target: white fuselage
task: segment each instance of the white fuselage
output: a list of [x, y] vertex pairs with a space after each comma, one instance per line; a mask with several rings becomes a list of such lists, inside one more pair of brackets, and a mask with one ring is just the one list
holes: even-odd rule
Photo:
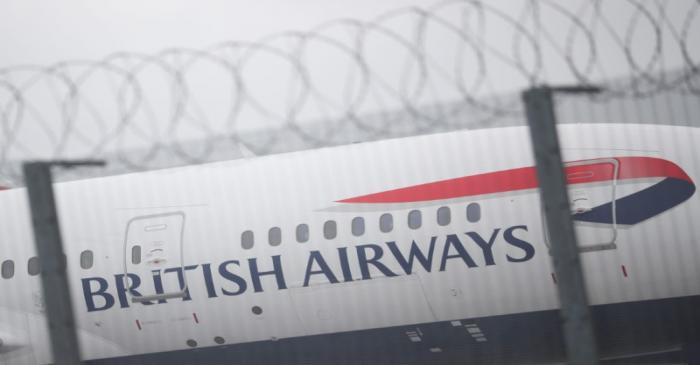
[[[438, 134], [57, 184], [56, 192], [74, 306], [84, 359], [98, 359], [214, 346], [275, 340], [296, 337], [557, 309], [558, 305], [556, 279], [553, 275], [536, 188], [408, 202], [345, 203], [340, 200], [401, 188], [534, 165], [527, 128], [516, 127]], [[614, 247], [581, 253], [590, 304], [597, 305], [700, 295], [700, 227], [692, 222], [700, 211], [700, 201], [694, 194], [688, 200], [635, 225], [577, 223], [581, 247], [614, 241]], [[11, 260], [15, 265], [13, 277], [0, 280], [0, 336], [7, 348], [0, 347], [0, 364], [45, 364], [51, 362], [39, 276], [27, 274], [28, 259], [35, 256], [25, 189], [0, 191], [0, 262]], [[561, 125], [559, 131], [565, 161], [647, 157], [674, 162], [694, 182], [700, 175], [700, 159], [694, 158], [700, 130], [693, 128], [644, 125]], [[614, 184], [619, 198], [654, 185], [664, 177], [648, 177], [573, 187], [570, 196], [582, 198], [573, 205], [583, 210], [602, 203]], [[187, 282], [186, 298], [152, 299], [148, 306], [134, 301], [134, 295], [177, 294]], [[124, 280], [124, 273], [138, 276], [137, 294], [122, 289], [135, 282]], [[390, 213], [392, 225], [379, 225]], [[424, 256], [408, 260], [411, 250]]]

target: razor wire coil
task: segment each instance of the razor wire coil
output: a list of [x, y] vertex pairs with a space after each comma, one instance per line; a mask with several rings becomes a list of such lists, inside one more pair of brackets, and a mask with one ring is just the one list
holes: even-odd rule
[[503, 117], [517, 118], [522, 115], [520, 101], [511, 93], [525, 87], [546, 83], [603, 85], [606, 91], [596, 99], [643, 99], [666, 91], [697, 98], [699, 94], [700, 1], [675, 1], [670, 11], [671, 0], [646, 1], [574, 0], [563, 2], [547, 0], [510, 2], [506, 9], [482, 0], [449, 0], [423, 8], [414, 7], [390, 11], [370, 21], [343, 19], [325, 23], [307, 31], [275, 34], [254, 42], [224, 42], [205, 49], [170, 48], [153, 55], [119, 52], [97, 61], [67, 61], [48, 66], [19, 66], [0, 69], [0, 176], [16, 176], [15, 162], [26, 159], [110, 156], [128, 171], [155, 167], [166, 153], [182, 164], [213, 160], [221, 144], [235, 150], [242, 147], [259, 155], [284, 150], [291, 136], [306, 146], [317, 147], [346, 141], [350, 129], [375, 138], [393, 136], [399, 124], [403, 134], [417, 134], [464, 126], [465, 110], [470, 122], [483, 125]]

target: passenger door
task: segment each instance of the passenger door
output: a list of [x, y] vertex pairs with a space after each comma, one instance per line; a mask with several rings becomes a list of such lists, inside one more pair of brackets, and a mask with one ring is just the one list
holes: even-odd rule
[[[567, 181], [571, 212], [580, 252], [586, 252], [616, 249], [617, 230], [616, 203], [616, 189], [619, 172], [619, 161], [611, 158], [598, 158], [564, 163], [565, 172]], [[551, 247], [545, 220], [543, 220], [545, 237], [545, 242]]]
[[[133, 217], [127, 224], [124, 242], [124, 284], [133, 302], [143, 302], [173, 298], [181, 298], [187, 296], [187, 283], [183, 255], [183, 240], [185, 221], [185, 214], [181, 212], [166, 213]], [[171, 274], [166, 281], [163, 274], [166, 269], [170, 271], [177, 271], [178, 279], [174, 281]], [[133, 283], [132, 274], [140, 277], [140, 283]]]

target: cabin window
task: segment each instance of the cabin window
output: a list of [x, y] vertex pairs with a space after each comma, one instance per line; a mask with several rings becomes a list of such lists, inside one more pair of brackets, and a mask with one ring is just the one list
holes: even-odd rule
[[241, 235], [241, 247], [246, 250], [251, 249], [253, 248], [254, 244], [254, 234], [252, 231], [248, 230], [244, 231]]
[[3, 279], [9, 279], [13, 277], [15, 269], [14, 265], [14, 261], [10, 260], [5, 260], [2, 264], [0, 268], [0, 273]]
[[480, 220], [481, 216], [481, 209], [479, 204], [477, 203], [469, 203], [466, 209], [467, 220], [472, 223], [477, 222]]
[[419, 210], [413, 210], [409, 212], [408, 217], [408, 224], [409, 228], [413, 229], [417, 229], [421, 227], [422, 222], [422, 218], [421, 213]]
[[273, 227], [269, 229], [268, 234], [268, 240], [270, 245], [273, 246], [277, 246], [281, 244], [281, 229], [278, 227]]
[[354, 217], [351, 223], [351, 230], [353, 235], [356, 236], [360, 236], [364, 234], [365, 230], [365, 222], [363, 218], [361, 217]]
[[393, 217], [390, 213], [386, 213], [381, 215], [379, 221], [380, 231], [384, 233], [392, 232], [393, 228]]
[[28, 262], [28, 271], [29, 275], [34, 276], [38, 275], [41, 271], [40, 263], [39, 258], [35, 256], [35, 257], [30, 258]]
[[324, 237], [329, 240], [334, 239], [337, 235], [337, 225], [335, 221], [331, 220], [324, 222], [323, 231]]
[[132, 245], [131, 260], [132, 264], [137, 265], [141, 263], [141, 246], [139, 245], [134, 245], [133, 247]]
[[443, 207], [445, 206], [441, 207], [437, 210], [437, 222], [440, 226], [444, 226], [448, 225], [451, 221], [451, 212], [449, 207]]
[[296, 228], [296, 238], [297, 242], [302, 243], [307, 242], [309, 239], [309, 228], [307, 224], [299, 224]]
[[86, 270], [92, 268], [93, 266], [94, 256], [92, 251], [90, 250], [86, 250], [81, 253], [80, 258], [80, 264], [81, 268]]

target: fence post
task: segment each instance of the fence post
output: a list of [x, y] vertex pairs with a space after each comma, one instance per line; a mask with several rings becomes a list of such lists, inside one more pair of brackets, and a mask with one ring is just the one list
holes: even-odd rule
[[552, 88], [546, 86], [532, 88], [523, 92], [522, 97], [525, 104], [526, 114], [536, 163], [540, 194], [551, 245], [551, 251], [561, 308], [567, 356], [571, 365], [599, 365], [597, 346], [591, 321], [584, 281], [570, 208], [565, 176], [556, 128], [556, 118], [553, 97], [553, 92], [596, 92], [595, 88]]
[[72, 162], [68, 161], [58, 161], [54, 162], [28, 162], [23, 164], [23, 172], [29, 200], [34, 238], [37, 252], [41, 267], [41, 279], [43, 290], [43, 296], [46, 306], [49, 333], [53, 356], [53, 364], [58, 365], [75, 365], [80, 364], [80, 354], [73, 313], [66, 267], [66, 257], [63, 251], [58, 215], [53, 190], [51, 168], [54, 166], [103, 165], [99, 162], [85, 161]]

